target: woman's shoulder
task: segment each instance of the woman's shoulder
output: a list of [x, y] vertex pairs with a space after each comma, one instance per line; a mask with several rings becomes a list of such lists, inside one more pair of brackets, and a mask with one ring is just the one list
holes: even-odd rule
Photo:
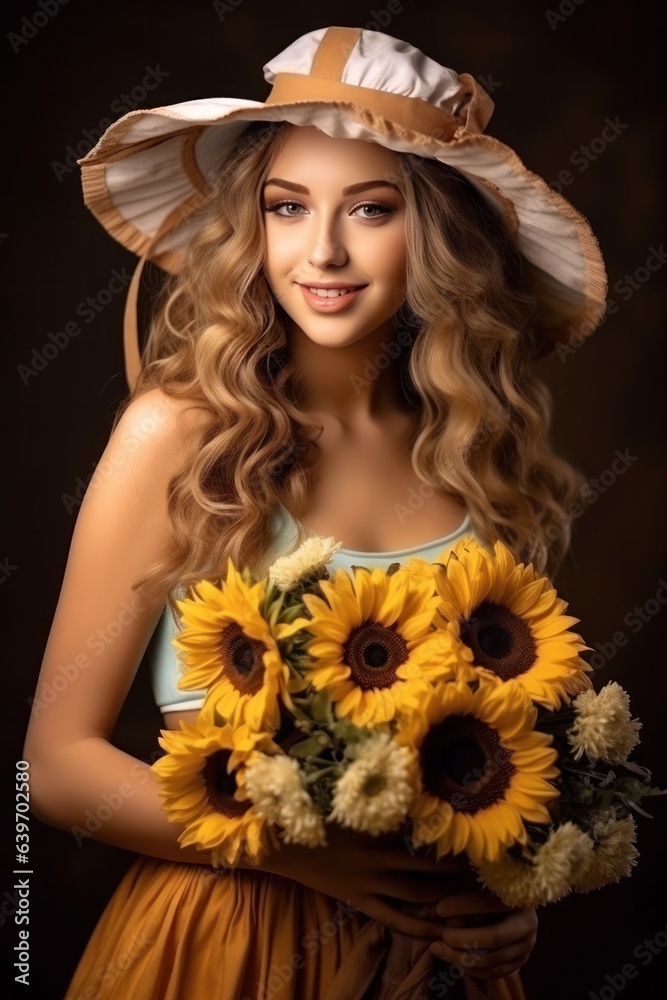
[[77, 521], [77, 552], [98, 551], [101, 538], [114, 554], [123, 552], [123, 563], [128, 563], [130, 548], [136, 577], [157, 559], [172, 539], [173, 529], [169, 505], [169, 492], [173, 477], [182, 471], [196, 451], [201, 439], [200, 429], [211, 416], [202, 405], [170, 395], [158, 388], [151, 388], [130, 400], [120, 414], [86, 490]]
[[184, 456], [188, 448], [196, 448], [203, 430], [212, 423], [213, 417], [211, 410], [198, 400], [170, 395], [160, 387], [154, 387], [143, 392], [128, 403], [119, 420], [112, 436], [117, 439], [117, 446], [124, 451], [146, 452], [156, 450], [176, 461]]

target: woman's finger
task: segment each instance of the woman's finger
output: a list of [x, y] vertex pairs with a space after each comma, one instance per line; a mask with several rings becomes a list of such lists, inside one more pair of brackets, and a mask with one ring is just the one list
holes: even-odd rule
[[392, 905], [391, 900], [379, 894], [368, 897], [373, 902], [367, 903], [367, 907], [364, 911], [390, 928], [405, 934], [422, 938], [439, 939], [442, 928], [440, 924], [408, 914]]
[[537, 928], [537, 917], [534, 909], [530, 908], [517, 911], [509, 914], [500, 921], [489, 926], [461, 927], [445, 926], [442, 930], [442, 939], [450, 948], [461, 949], [471, 944], [473, 940], [477, 942], [476, 947], [491, 950], [501, 949], [535, 932]]
[[422, 905], [405, 902], [400, 906], [403, 911], [412, 913], [420, 918], [432, 920], [440, 922], [442, 928], [447, 927], [465, 927], [469, 917], [460, 918], [456, 917], [440, 918], [436, 910], [436, 905], [432, 904]]
[[526, 937], [508, 946], [490, 951], [472, 948], [453, 948], [438, 942], [432, 944], [429, 949], [440, 958], [465, 970], [466, 974], [483, 978], [497, 978], [509, 974], [522, 966], [527, 961], [535, 942], [535, 934]]

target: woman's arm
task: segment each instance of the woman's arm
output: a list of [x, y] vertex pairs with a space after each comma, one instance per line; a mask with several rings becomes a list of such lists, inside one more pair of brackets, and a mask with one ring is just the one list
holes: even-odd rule
[[[129, 405], [110, 439], [82, 503], [75, 528], [62, 587], [41, 668], [23, 755], [31, 764], [32, 809], [37, 817], [61, 829], [166, 860], [211, 864], [210, 855], [177, 844], [181, 826], [169, 821], [161, 805], [156, 776], [149, 766], [114, 747], [110, 741], [115, 723], [162, 609], [141, 608], [132, 585], [169, 545], [171, 532], [167, 509], [167, 484], [186, 459], [189, 446], [198, 442], [197, 415], [155, 389]], [[439, 936], [441, 924], [401, 912], [400, 902], [435, 903], [447, 893], [460, 861], [449, 868], [409, 851], [404, 844], [330, 828], [330, 847], [318, 849], [286, 844], [258, 866], [243, 863], [240, 867], [278, 874], [347, 901], [396, 929], [420, 936]]]
[[193, 849], [182, 849], [176, 841], [182, 827], [169, 821], [157, 793], [157, 779], [150, 767], [110, 744], [112, 730], [162, 609], [149, 610], [141, 605], [131, 585], [161, 554], [170, 541], [171, 530], [167, 510], [167, 485], [198, 438], [197, 429], [203, 410], [190, 410], [155, 388], [130, 404], [111, 436], [79, 510], [64, 577], [37, 684], [23, 755], [31, 764], [31, 805], [36, 817], [59, 828], [161, 858], [207, 864], [208, 856]]

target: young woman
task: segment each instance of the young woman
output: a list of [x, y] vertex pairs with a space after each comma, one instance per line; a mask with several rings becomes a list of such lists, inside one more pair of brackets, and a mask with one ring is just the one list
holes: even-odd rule
[[[379, 32], [331, 27], [306, 34], [264, 67], [273, 89], [266, 102], [206, 101], [125, 115], [82, 162], [87, 203], [116, 238], [171, 271], [141, 359], [133, 339], [132, 298], [125, 335], [130, 393], [119, 410], [100, 467], [83, 500], [37, 688], [51, 682], [61, 662], [81, 662], [76, 679], [31, 720], [26, 742], [36, 816], [63, 829], [79, 827], [139, 855], [111, 899], [76, 970], [67, 997], [211, 1000], [419, 997], [447, 981], [450, 995], [524, 998], [519, 971], [536, 943], [536, 911], [510, 910], [477, 884], [461, 856], [437, 862], [390, 836], [375, 839], [332, 827], [326, 850], [284, 845], [259, 868], [244, 865], [220, 874], [198, 850], [178, 846], [179, 826], [166, 819], [152, 769], [113, 746], [109, 737], [152, 634], [156, 693], [167, 729], [195, 719], [202, 699], [177, 690], [177, 661], [168, 640], [176, 627], [173, 600], [201, 577], [218, 578], [228, 556], [260, 573], [310, 531], [342, 541], [333, 565], [386, 565], [414, 554], [433, 560], [465, 534], [490, 544], [500, 536], [517, 555], [552, 576], [567, 550], [570, 532], [564, 512], [580, 486], [578, 475], [549, 447], [550, 396], [532, 368], [535, 358], [600, 321], [606, 289], [603, 262], [586, 220], [497, 141], [482, 134], [493, 104], [471, 77], [442, 68], [413, 47]], [[381, 970], [366, 933], [371, 923], [412, 942], [408, 958], [389, 947]], [[114, 639], [82, 666], [88, 636], [114, 621]], [[480, 915], [493, 913], [496, 923], [479, 927]]]

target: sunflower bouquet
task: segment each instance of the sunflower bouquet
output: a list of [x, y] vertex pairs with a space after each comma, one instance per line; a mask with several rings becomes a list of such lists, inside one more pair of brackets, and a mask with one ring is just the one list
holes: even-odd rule
[[628, 875], [636, 861], [634, 811], [642, 813], [641, 798], [665, 792], [650, 785], [651, 773], [626, 758], [638, 741], [639, 721], [631, 718], [627, 693], [614, 681], [595, 694], [583, 653], [591, 648], [570, 628], [580, 620], [564, 614], [567, 605], [530, 565], [518, 564], [500, 540], [489, 550], [468, 536], [431, 564], [417, 558], [382, 569], [326, 570], [340, 544], [316, 536], [273, 564], [264, 580], [228, 562], [226, 580], [199, 582], [179, 607], [182, 628], [173, 641], [184, 669], [178, 687], [207, 692], [196, 724], [161, 733], [160, 744], [167, 754], [154, 763], [168, 816], [185, 827], [178, 840], [212, 853], [217, 865], [258, 864], [282, 842], [326, 847], [326, 824], [335, 823], [374, 835], [401, 831], [409, 851], [432, 846], [437, 856], [465, 852], [481, 880], [509, 906], [539, 906], [575, 891], [586, 892]]

